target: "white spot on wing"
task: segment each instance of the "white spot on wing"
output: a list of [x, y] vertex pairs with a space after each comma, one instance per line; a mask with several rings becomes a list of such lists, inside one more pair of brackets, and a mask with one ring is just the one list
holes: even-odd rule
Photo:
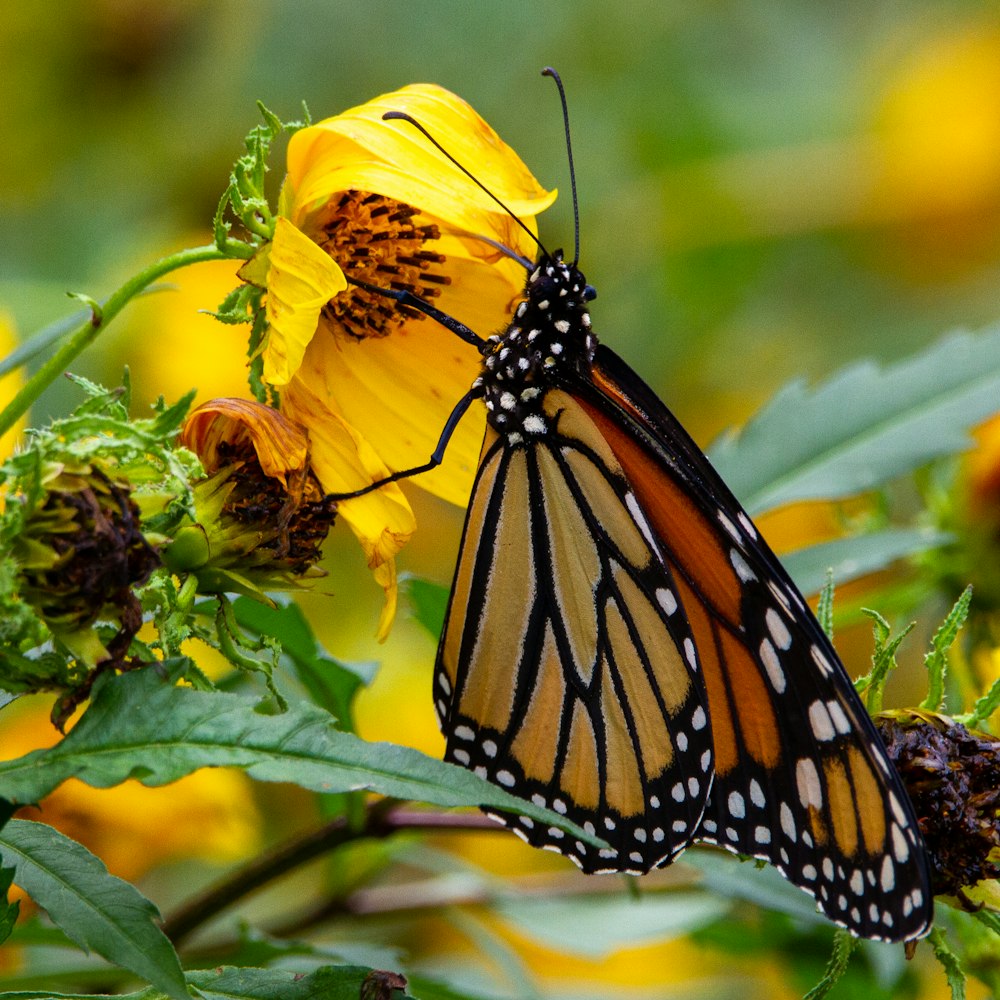
[[816, 700], [809, 707], [808, 713], [811, 729], [816, 739], [820, 741], [828, 741], [834, 738], [835, 734], [834, 725], [826, 706], [821, 700]]
[[730, 561], [740, 580], [745, 584], [757, 579], [756, 575], [739, 551], [735, 548], [731, 548], [729, 555]]
[[790, 632], [776, 609], [772, 608], [768, 608], [765, 614], [765, 621], [772, 638], [778, 649], [787, 650], [790, 646], [792, 641]]
[[743, 540], [737, 528], [723, 511], [719, 510], [717, 515], [720, 522], [729, 535], [737, 542], [742, 544]]
[[887, 854], [883, 860], [880, 878], [880, 883], [884, 892], [889, 892], [893, 890], [895, 886], [895, 872], [892, 858]]
[[783, 693], [786, 687], [786, 679], [777, 653], [770, 639], [764, 638], [760, 646], [760, 656], [772, 686], [778, 694]]
[[819, 668], [821, 672], [824, 676], [828, 677], [834, 672], [828, 659], [818, 646], [814, 644], [810, 648], [810, 653], [813, 660]]
[[780, 809], [780, 822], [782, 830], [789, 839], [794, 842], [796, 839], [796, 830], [794, 816], [790, 808], [787, 803], [782, 802]]
[[678, 605], [676, 598], [672, 591], [666, 588], [661, 587], [656, 590], [655, 595], [658, 602], [668, 616], [672, 615], [676, 612]]
[[843, 735], [851, 732], [851, 724], [842, 707], [837, 701], [831, 699], [827, 702], [827, 706], [829, 713], [837, 732]]
[[796, 765], [796, 776], [797, 786], [800, 802], [804, 809], [811, 805], [819, 808], [822, 804], [822, 788], [815, 764], [810, 758], [800, 758]]

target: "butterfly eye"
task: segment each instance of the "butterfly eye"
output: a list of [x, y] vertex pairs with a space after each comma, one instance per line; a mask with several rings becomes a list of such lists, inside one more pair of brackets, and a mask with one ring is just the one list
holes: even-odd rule
[[597, 298], [597, 292], [593, 285], [587, 284], [584, 289], [583, 296], [584, 301], [589, 302]]

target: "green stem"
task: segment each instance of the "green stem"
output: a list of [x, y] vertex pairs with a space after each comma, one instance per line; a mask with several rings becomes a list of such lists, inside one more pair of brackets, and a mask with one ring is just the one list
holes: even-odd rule
[[131, 278], [109, 297], [102, 307], [96, 308], [89, 319], [73, 330], [55, 354], [41, 366], [0, 414], [0, 435], [6, 433], [40, 396], [44, 390], [62, 374], [83, 350], [89, 346], [129, 301], [162, 276], [185, 266], [206, 261], [226, 259], [234, 254], [244, 256], [243, 250], [252, 252], [252, 248], [231, 241], [226, 254], [214, 245], [182, 250], [161, 259]]

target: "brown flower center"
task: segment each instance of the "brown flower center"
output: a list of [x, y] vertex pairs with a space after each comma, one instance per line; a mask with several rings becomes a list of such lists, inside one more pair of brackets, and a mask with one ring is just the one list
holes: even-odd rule
[[333, 524], [337, 505], [326, 499], [314, 474], [308, 468], [289, 474], [287, 487], [264, 472], [251, 444], [234, 445], [228, 442], [220, 442], [218, 450], [221, 463], [230, 463], [230, 474], [235, 486], [221, 509], [241, 524], [261, 532], [255, 558], [298, 575], [304, 574], [320, 559], [322, 546]]
[[[450, 277], [437, 270], [446, 260], [444, 255], [425, 249], [424, 244], [441, 236], [436, 225], [417, 225], [414, 221], [420, 210], [381, 195], [353, 190], [343, 194], [321, 232], [319, 243], [342, 269], [349, 280], [395, 290], [405, 290], [425, 300], [437, 297], [442, 286], [450, 283]], [[334, 327], [357, 339], [388, 336], [407, 318], [424, 318], [418, 310], [356, 285], [337, 296], [324, 307], [323, 314]]]

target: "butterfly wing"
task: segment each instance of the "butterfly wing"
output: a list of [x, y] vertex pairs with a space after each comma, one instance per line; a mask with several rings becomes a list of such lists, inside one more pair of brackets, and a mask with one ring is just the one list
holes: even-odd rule
[[446, 756], [519, 795], [565, 815], [611, 845], [600, 851], [522, 816], [496, 816], [532, 844], [564, 852], [586, 871], [644, 872], [669, 861], [688, 844], [705, 808], [712, 776], [712, 744], [692, 631], [679, 609], [680, 597], [616, 458], [578, 402], [560, 390], [548, 390], [543, 406], [552, 432], [517, 443], [489, 428], [469, 507], [435, 672], [435, 702], [447, 745]]
[[827, 916], [861, 936], [897, 940], [919, 937], [928, 929], [933, 911], [926, 854], [909, 800], [874, 728], [834, 650], [796, 588], [735, 498], [682, 427], [648, 387], [612, 351], [598, 346], [590, 378], [573, 391], [620, 464], [664, 558], [697, 645], [706, 686], [714, 745], [715, 782], [696, 839], [771, 862], [793, 883], [812, 895]]

